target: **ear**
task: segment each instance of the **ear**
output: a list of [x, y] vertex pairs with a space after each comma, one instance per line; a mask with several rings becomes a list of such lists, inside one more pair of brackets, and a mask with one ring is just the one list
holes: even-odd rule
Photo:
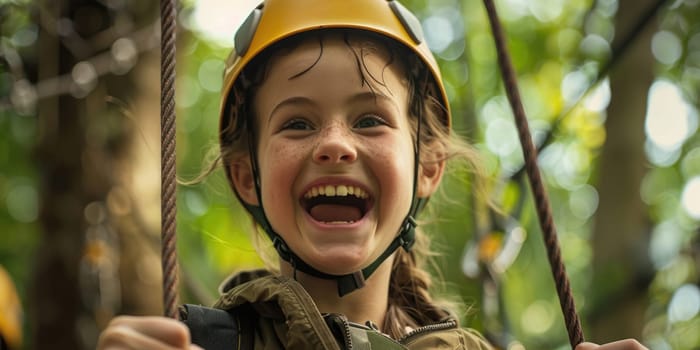
[[256, 206], [259, 205], [255, 187], [255, 180], [252, 169], [250, 158], [249, 156], [243, 156], [236, 159], [228, 165], [228, 169], [233, 187], [240, 199], [247, 204]]
[[418, 175], [417, 197], [422, 198], [426, 198], [432, 195], [437, 189], [442, 179], [444, 173], [446, 162], [443, 156], [435, 160], [427, 160], [420, 165]]

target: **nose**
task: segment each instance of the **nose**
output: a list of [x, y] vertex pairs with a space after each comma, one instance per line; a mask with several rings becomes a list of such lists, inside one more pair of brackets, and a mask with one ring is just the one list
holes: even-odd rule
[[353, 143], [352, 136], [349, 130], [340, 126], [336, 125], [328, 127], [320, 133], [318, 143], [314, 151], [313, 158], [314, 162], [321, 164], [351, 163], [357, 159], [357, 151]]

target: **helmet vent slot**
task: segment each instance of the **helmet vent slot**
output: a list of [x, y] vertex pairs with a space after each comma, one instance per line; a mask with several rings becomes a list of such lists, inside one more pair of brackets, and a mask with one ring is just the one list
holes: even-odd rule
[[404, 28], [418, 46], [422, 42], [424, 37], [421, 25], [418, 19], [407, 9], [397, 0], [391, 0], [388, 2], [390, 7], [402, 24]]
[[234, 41], [234, 47], [238, 56], [242, 57], [248, 50], [253, 39], [254, 35], [262, 17], [262, 10], [265, 4], [259, 4], [249, 15], [235, 34]]

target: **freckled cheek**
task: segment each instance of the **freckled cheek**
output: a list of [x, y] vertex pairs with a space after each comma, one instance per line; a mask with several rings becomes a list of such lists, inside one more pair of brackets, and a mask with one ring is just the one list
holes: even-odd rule
[[269, 201], [273, 201], [271, 205], [283, 203], [285, 200], [289, 200], [293, 191], [294, 182], [298, 176], [302, 166], [304, 150], [297, 146], [281, 144], [272, 144], [262, 150], [264, 157], [261, 157], [261, 166], [263, 194], [263, 201], [267, 197]]

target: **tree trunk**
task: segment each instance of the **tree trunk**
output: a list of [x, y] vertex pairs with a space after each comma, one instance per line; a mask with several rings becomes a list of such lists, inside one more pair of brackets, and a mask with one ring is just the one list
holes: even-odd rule
[[[89, 193], [84, 185], [86, 173], [92, 169], [82, 169], [81, 154], [85, 147], [85, 130], [83, 106], [77, 99], [69, 95], [60, 95], [42, 100], [38, 107], [38, 125], [40, 139], [37, 152], [38, 168], [40, 176], [41, 199], [40, 220], [42, 231], [38, 249], [31, 296], [30, 315], [33, 325], [33, 348], [38, 349], [83, 349], [78, 332], [77, 324], [86, 312], [80, 296], [79, 281], [79, 267], [84, 245], [86, 227], [83, 217], [83, 209], [95, 194]], [[69, 74], [76, 61], [60, 42], [59, 38], [42, 27], [39, 37], [39, 80], [49, 80], [61, 74]], [[41, 15], [41, 21], [53, 21], [64, 16], [68, 9], [65, 3], [58, 1], [43, 1], [44, 11]]]
[[[653, 59], [650, 48], [651, 39], [657, 25], [649, 25], [639, 33], [621, 60], [613, 69], [610, 76], [611, 100], [607, 113], [606, 128], [606, 141], [602, 150], [598, 178], [599, 206], [593, 233], [594, 275], [591, 291], [593, 310], [589, 319], [591, 331], [589, 338], [594, 341], [603, 342], [630, 337], [641, 338], [647, 304], [645, 288], [638, 288], [639, 284], [644, 285], [649, 266], [648, 253], [649, 232], [644, 205], [640, 196], [640, 185], [646, 170], [644, 123], [646, 114], [648, 90], [653, 79]], [[650, 8], [652, 1], [620, 0], [615, 22], [616, 39], [632, 31], [632, 23], [638, 20], [646, 9]]]
[[[36, 254], [33, 281], [29, 298], [30, 346], [36, 349], [94, 349], [99, 331], [113, 315], [125, 312], [140, 314], [158, 312], [158, 307], [148, 295], [155, 294], [159, 299], [158, 274], [152, 273], [153, 257], [159, 270], [157, 241], [149, 241], [144, 234], [148, 227], [140, 210], [145, 208], [134, 204], [130, 183], [129, 148], [135, 138], [146, 143], [152, 153], [159, 154], [156, 140], [144, 140], [139, 129], [140, 118], [158, 118], [157, 109], [154, 115], [137, 115], [126, 102], [135, 92], [135, 71], [125, 75], [116, 67], [103, 64], [115, 56], [114, 40], [129, 37], [144, 26], [142, 22], [154, 20], [154, 2], [149, 1], [127, 8], [108, 8], [102, 0], [45, 0], [41, 2], [38, 65], [38, 82], [59, 82], [52, 96], [43, 98], [38, 105], [39, 139], [36, 150], [41, 198], [40, 221], [42, 232]], [[121, 274], [131, 276], [137, 283], [125, 283], [128, 287], [141, 291], [141, 296], [122, 292]], [[123, 250], [138, 257], [119, 258]], [[157, 161], [150, 170], [159, 169]], [[144, 43], [135, 42], [138, 48]]]

